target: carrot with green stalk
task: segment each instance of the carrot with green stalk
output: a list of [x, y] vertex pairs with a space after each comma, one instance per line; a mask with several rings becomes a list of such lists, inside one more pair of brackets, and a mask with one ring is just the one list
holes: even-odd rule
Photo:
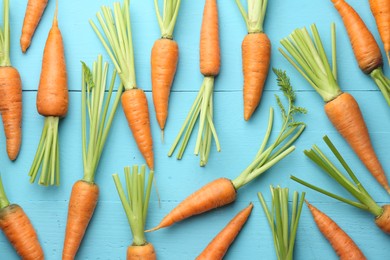
[[304, 122], [295, 121], [294, 116], [306, 112], [305, 108], [295, 106], [295, 101], [296, 97], [289, 80], [284, 71], [273, 69], [278, 78], [278, 84], [284, 95], [288, 101], [288, 108], [284, 106], [280, 98], [276, 94], [276, 99], [281, 111], [283, 123], [280, 130], [275, 140], [269, 144], [269, 141], [273, 126], [274, 116], [272, 106], [270, 109], [269, 119], [267, 129], [262, 143], [254, 159], [240, 175], [233, 180], [222, 178], [217, 179], [207, 184], [195, 192], [185, 199], [167, 215], [163, 219], [157, 226], [149, 231], [153, 231], [173, 225], [175, 223], [185, 219], [231, 203], [235, 201], [238, 190], [257, 178], [295, 150], [293, 143], [297, 140], [304, 130], [305, 126]]
[[281, 40], [281, 43], [290, 55], [280, 48], [278, 49], [282, 54], [298, 71], [322, 97], [325, 103], [324, 107], [326, 115], [337, 130], [352, 148], [369, 171], [384, 188], [390, 193], [390, 189], [388, 181], [383, 168], [377, 157], [371, 142], [368, 130], [358, 104], [353, 96], [345, 92], [342, 92], [337, 82], [336, 42], [336, 31], [334, 23], [331, 27], [332, 53], [332, 67], [329, 63], [317, 28], [314, 23], [311, 27], [312, 38], [306, 28], [298, 29], [294, 30], [288, 37]]
[[292, 260], [293, 258], [296, 235], [299, 221], [305, 197], [305, 192], [302, 192], [299, 200], [299, 194], [295, 191], [293, 194], [292, 207], [290, 220], [289, 217], [289, 188], [274, 187], [270, 186], [272, 201], [271, 207], [269, 208], [261, 192], [258, 193], [258, 197], [264, 211], [272, 232], [274, 245], [277, 257], [278, 260]]
[[162, 18], [158, 5], [158, 0], [154, 0], [157, 18], [161, 32], [161, 38], [155, 41], [152, 49], [151, 58], [151, 69], [152, 89], [153, 99], [157, 120], [163, 135], [168, 114], [168, 105], [170, 92], [176, 71], [179, 55], [179, 48], [177, 42], [173, 40], [173, 33], [175, 26], [181, 2], [181, 0], [172, 0], [164, 1]]
[[130, 0], [124, 0], [122, 7], [119, 2], [115, 2], [113, 10], [107, 6], [101, 6], [101, 12], [97, 13], [97, 18], [101, 27], [100, 31], [94, 22], [90, 20], [91, 25], [115, 66], [119, 76], [125, 89], [121, 99], [123, 110], [134, 138], [139, 149], [145, 159], [147, 164], [150, 169], [154, 170], [154, 161], [153, 144], [151, 132], [149, 112], [146, 95], [143, 90], [137, 87], [134, 62], [134, 56], [130, 18]]
[[82, 65], [82, 84], [81, 101], [82, 109], [81, 113], [82, 133], [82, 153], [84, 176], [73, 185], [69, 202], [68, 213], [62, 259], [74, 259], [84, 235], [97, 203], [99, 194], [99, 190], [98, 186], [95, 182], [95, 176], [97, 169], [113, 120], [118, 105], [121, 97], [123, 86], [120, 84], [114, 99], [113, 95], [116, 76], [116, 70], [112, 74], [111, 81], [108, 81], [108, 63], [104, 63], [101, 54], [94, 63], [91, 71], [84, 62]]
[[127, 196], [123, 188], [118, 174], [112, 174], [116, 188], [130, 225], [133, 236], [133, 243], [127, 248], [127, 260], [149, 260], [156, 259], [156, 254], [153, 245], [147, 242], [144, 232], [146, 221], [154, 173], [151, 171], [146, 179], [146, 168], [143, 164], [139, 172], [138, 165], [134, 165], [131, 172], [131, 167], [125, 167], [124, 172], [126, 182]]
[[326, 135], [323, 139], [334, 155], [338, 160], [348, 174], [349, 178], [339, 170], [321, 150], [318, 146], [313, 145], [312, 149], [304, 151], [305, 155], [307, 156], [358, 201], [355, 201], [335, 194], [307, 182], [292, 175], [291, 179], [305, 186], [330, 197], [360, 209], [368, 211], [375, 216], [375, 223], [381, 230], [390, 235], [390, 205], [386, 205], [382, 206], [378, 205], [366, 190], [363, 185], [358, 179], [337, 149], [328, 137]]

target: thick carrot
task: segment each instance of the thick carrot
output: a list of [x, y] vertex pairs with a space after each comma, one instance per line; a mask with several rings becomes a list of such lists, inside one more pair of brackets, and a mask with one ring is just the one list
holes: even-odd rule
[[154, 247], [153, 246], [151, 243], [147, 243], [146, 245], [140, 246], [133, 245], [128, 247], [127, 252], [127, 260], [153, 260], [157, 259]]
[[355, 260], [366, 259], [366, 258], [359, 248], [349, 236], [330, 218], [325, 214], [316, 208], [306, 201], [306, 203], [318, 227], [321, 232], [330, 243], [341, 260], [348, 260], [353, 259]]
[[206, 259], [215, 260], [223, 259], [223, 258], [230, 246], [234, 241], [243, 227], [249, 217], [251, 213], [253, 208], [253, 204], [251, 203], [236, 215], [224, 228], [208, 245], [196, 259], [199, 260], [208, 260]]
[[384, 45], [384, 47], [389, 63], [390, 61], [390, 7], [390, 1], [386, 0], [369, 0], [370, 7], [373, 15], [376, 21], [377, 27], [381, 38]]
[[90, 183], [82, 180], [76, 182], [73, 186], [70, 198], [68, 210], [68, 214], [65, 235], [64, 245], [62, 257], [63, 260], [67, 259], [72, 260], [75, 258], [77, 252], [90, 220], [93, 214], [98, 200], [99, 190], [98, 186], [94, 183]]
[[22, 30], [22, 34], [20, 39], [20, 43], [22, 51], [22, 52], [26, 52], [26, 51], [29, 47], [31, 43], [32, 38], [38, 25], [41, 18], [46, 7], [47, 6], [48, 0], [28, 0], [26, 11], [23, 24]]
[[380, 215], [375, 218], [375, 222], [376, 224], [380, 229], [388, 234], [390, 234], [390, 205], [386, 205], [382, 206], [383, 211], [381, 215]]

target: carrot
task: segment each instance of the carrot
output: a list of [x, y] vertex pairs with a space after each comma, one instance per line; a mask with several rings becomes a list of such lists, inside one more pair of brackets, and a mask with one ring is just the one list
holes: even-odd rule
[[225, 255], [230, 246], [234, 241], [243, 227], [249, 217], [251, 213], [253, 208], [253, 204], [251, 203], [236, 215], [224, 228], [208, 245], [196, 259], [199, 260], [204, 260], [211, 259], [215, 260], [222, 259]]
[[335, 7], [341, 16], [345, 26], [357, 61], [361, 70], [365, 73], [371, 76], [374, 81], [378, 86], [386, 100], [390, 107], [390, 80], [384, 75], [382, 70], [383, 62], [381, 51], [375, 39], [363, 21], [355, 10], [343, 0], [332, 0]]
[[332, 69], [329, 63], [316, 26], [312, 24], [311, 29], [314, 38], [314, 42], [306, 28], [294, 30], [290, 37], [281, 40], [282, 44], [291, 55], [293, 59], [281, 49], [279, 49], [282, 54], [305, 78], [321, 96], [325, 102], [325, 111], [327, 116], [334, 126], [351, 147], [369, 171], [386, 190], [390, 193], [390, 188], [384, 171], [374, 151], [363, 116], [355, 99], [350, 94], [342, 92], [337, 82], [336, 46], [335, 25], [332, 23]]
[[57, 18], [58, 12], [58, 0], [53, 20], [52, 27], [49, 32], [44, 50], [42, 64], [41, 74], [36, 101], [38, 113], [45, 117], [44, 126], [35, 156], [29, 174], [31, 183], [34, 183], [40, 169], [41, 173], [38, 183], [42, 185], [59, 185], [60, 181], [59, 152], [58, 129], [59, 119], [66, 116], [68, 109], [68, 99], [67, 76], [63, 42], [61, 32], [58, 26], [58, 22]]
[[261, 98], [264, 86], [268, 73], [271, 56], [271, 43], [267, 35], [263, 31], [263, 26], [268, 2], [267, 0], [253, 1], [248, 0], [248, 15], [245, 11], [240, 0], [235, 0], [246, 23], [248, 33], [242, 42], [242, 64], [244, 80], [243, 92], [244, 106], [244, 119], [248, 121], [258, 106]]
[[375, 19], [380, 36], [384, 45], [384, 48], [389, 62], [390, 64], [390, 8], [390, 4], [388, 0], [369, 0], [370, 8]]
[[[92, 71], [88, 68], [86, 64], [82, 62], [82, 121], [82, 153], [84, 173], [84, 177], [73, 185], [70, 197], [68, 209], [68, 213], [62, 259], [74, 259], [76, 255], [89, 223], [92, 217], [98, 200], [99, 192], [98, 185], [94, 182], [94, 178], [113, 119], [116, 110], [119, 103], [122, 91], [122, 86], [119, 86], [118, 91], [113, 102], [110, 111], [109, 109], [116, 78], [116, 71], [114, 71], [108, 89], [106, 86], [108, 83], [108, 63], [103, 63], [101, 54], [99, 55], [96, 62], [94, 62]], [[87, 116], [89, 123], [88, 128], [87, 126]], [[104, 95], [107, 90], [107, 96]], [[87, 135], [89, 138], [87, 143]]]
[[168, 153], [170, 158], [181, 140], [183, 141], [176, 159], [181, 159], [187, 146], [190, 137], [193, 131], [196, 122], [199, 118], [199, 126], [194, 153], [196, 155], [200, 155], [200, 166], [204, 166], [207, 164], [211, 148], [212, 139], [214, 138], [218, 153], [221, 149], [217, 134], [213, 121], [213, 99], [214, 79], [219, 74], [220, 68], [220, 55], [219, 36], [218, 13], [218, 9], [216, 0], [205, 0], [200, 37], [200, 70], [204, 77], [203, 83], [193, 104], [177, 136]]
[[379, 206], [370, 195], [356, 176], [337, 149], [328, 137], [326, 135], [323, 139], [327, 145], [343, 167], [347, 173], [349, 178], [337, 168], [325, 154], [321, 150], [318, 146], [314, 145], [311, 150], [305, 150], [304, 153], [315, 163], [320, 167], [333, 179], [345, 189], [349, 193], [358, 201], [352, 200], [335, 194], [307, 182], [294, 176], [289, 177], [293, 180], [309, 188], [335, 199], [360, 209], [368, 211], [375, 216], [375, 222], [380, 229], [386, 233], [390, 234], [390, 205]]
[[295, 106], [295, 94], [290, 84], [289, 79], [285, 73], [279, 70], [273, 70], [278, 77], [278, 83], [285, 96], [289, 100], [289, 105], [286, 109], [277, 95], [277, 100], [282, 112], [283, 123], [281, 128], [275, 141], [266, 148], [270, 137], [273, 123], [273, 108], [270, 109], [269, 119], [265, 137], [260, 148], [251, 164], [237, 177], [233, 180], [225, 178], [220, 178], [213, 181], [206, 185], [183, 200], [180, 204], [164, 217], [162, 221], [155, 227], [147, 231], [152, 231], [167, 227], [192, 216], [197, 215], [234, 202], [236, 198], [236, 192], [241, 188], [258, 177], [289, 154], [294, 151], [295, 147], [291, 145], [296, 141], [303, 131], [305, 127], [304, 123], [300, 122], [294, 121], [294, 115], [306, 112], [303, 108]]
[[158, 5], [158, 0], [154, 0], [157, 18], [161, 32], [161, 38], [155, 41], [152, 49], [151, 58], [151, 69], [153, 102], [156, 112], [156, 117], [163, 134], [168, 114], [168, 102], [171, 88], [176, 71], [179, 55], [179, 51], [177, 42], [173, 40], [173, 33], [177, 17], [181, 2], [181, 0], [176, 0], [164, 1], [163, 12], [163, 17], [161, 17]]
[[154, 174], [153, 171], [150, 172], [146, 182], [145, 171], [146, 167], [143, 164], [139, 172], [138, 166], [134, 165], [131, 172], [130, 167], [125, 167], [125, 174], [127, 193], [128, 191], [127, 197], [123, 188], [118, 174], [112, 174], [114, 182], [131, 228], [133, 236], [133, 243], [127, 248], [127, 259], [130, 260], [151, 260], [156, 259], [156, 254], [153, 245], [147, 242], [146, 240], [144, 231], [145, 227], [152, 184]]
[[106, 6], [101, 6], [101, 12], [97, 13], [98, 20], [103, 32], [100, 31], [94, 22], [90, 19], [90, 24], [109, 55], [118, 73], [125, 90], [122, 99], [122, 105], [128, 124], [132, 131], [133, 136], [141, 153], [145, 159], [147, 164], [150, 169], [154, 170], [154, 161], [153, 142], [151, 133], [149, 111], [145, 94], [142, 90], [137, 88], [136, 81], [134, 61], [134, 55], [131, 29], [129, 8], [130, 0], [124, 0], [123, 6], [118, 2], [114, 3], [113, 10]]
[[26, 214], [20, 206], [16, 204], [10, 204], [6, 195], [4, 189], [1, 178], [0, 176], [0, 228], [4, 233], [7, 238], [13, 246], [18, 254], [22, 259], [31, 260], [37, 260], [44, 259], [44, 254], [39, 242], [38, 237], [31, 222]]
[[10, 160], [15, 160], [19, 154], [21, 143], [22, 131], [21, 133], [22, 115], [22, 85], [20, 76], [17, 70], [11, 65], [10, 58], [10, 40], [9, 17], [9, 0], [5, 0], [3, 3], [4, 8], [3, 25], [4, 26], [0, 31], [0, 37], [2, 39], [0, 46], [0, 50], [2, 54], [0, 60], [0, 111], [2, 118], [6, 140], [7, 153]]
[[330, 243], [341, 260], [347, 260], [352, 259], [357, 260], [366, 258], [360, 249], [348, 235], [329, 217], [306, 201], [306, 203], [312, 215], [317, 226], [321, 232]]
[[29, 47], [31, 43], [32, 38], [39, 23], [48, 2], [48, 0], [28, 0], [27, 6], [22, 29], [22, 34], [20, 39], [20, 43], [22, 51], [22, 52], [26, 52]]

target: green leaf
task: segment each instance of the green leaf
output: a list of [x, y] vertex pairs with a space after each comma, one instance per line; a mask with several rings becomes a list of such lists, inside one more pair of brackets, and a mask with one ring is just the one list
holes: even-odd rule
[[94, 81], [93, 80], [93, 76], [91, 71], [89, 67], [82, 61], [81, 60], [82, 65], [82, 69], [84, 76], [85, 82], [88, 86], [90, 91], [95, 85]]

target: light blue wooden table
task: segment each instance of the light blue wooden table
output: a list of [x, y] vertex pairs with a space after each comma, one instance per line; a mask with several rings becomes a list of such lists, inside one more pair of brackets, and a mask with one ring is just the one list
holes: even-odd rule
[[[291, 181], [289, 175], [294, 174], [343, 195], [347, 194], [304, 156], [302, 151], [315, 143], [325, 148], [321, 137], [327, 133], [340, 149], [376, 201], [382, 204], [390, 202], [390, 198], [374, 180], [329, 122], [324, 113], [322, 100], [277, 51], [279, 40], [296, 28], [316, 23], [325, 42], [329, 48], [330, 22], [335, 21], [338, 27], [338, 50], [339, 78], [341, 87], [355, 96], [360, 105], [370, 132], [373, 144], [385, 169], [390, 172], [389, 150], [390, 146], [390, 110], [374, 83], [358, 69], [344, 28], [330, 1], [314, 1], [310, 0], [288, 1], [269, 1], [265, 30], [273, 43], [272, 66], [286, 69], [297, 92], [297, 104], [306, 107], [309, 112], [304, 118], [307, 128], [296, 144], [296, 151], [260, 178], [241, 190], [234, 204], [188, 220], [167, 229], [148, 234], [147, 237], [155, 246], [159, 259], [193, 259], [239, 210], [252, 201], [256, 206], [247, 224], [227, 254], [226, 259], [276, 259], [270, 230], [256, 195], [261, 190], [269, 203], [270, 196], [268, 188], [270, 184], [290, 187], [292, 190], [307, 191], [307, 199], [331, 216], [358, 244], [369, 259], [387, 259], [390, 238], [376, 227], [370, 214], [342, 204], [307, 189]], [[159, 208], [156, 194], [152, 194], [147, 226], [155, 226], [167, 212], [193, 191], [212, 180], [222, 176], [233, 178], [250, 163], [259, 146], [265, 131], [269, 106], [276, 108], [276, 130], [280, 124], [280, 117], [273, 94], [279, 93], [274, 75], [270, 72], [261, 104], [249, 123], [243, 120], [241, 57], [240, 44], [246, 33], [245, 25], [233, 0], [219, 1], [222, 60], [221, 72], [216, 81], [215, 94], [215, 122], [223, 150], [218, 154], [213, 147], [208, 165], [204, 168], [198, 167], [199, 159], [192, 154], [195, 139], [191, 139], [187, 152], [182, 161], [166, 157], [167, 152], [183, 121], [202, 81], [199, 71], [198, 47], [203, 1], [183, 1], [176, 27], [175, 37], [180, 47], [180, 61], [170, 101], [169, 117], [165, 133], [165, 144], [161, 143], [152, 103], [149, 59], [151, 47], [159, 32], [152, 1], [133, 0], [131, 4], [132, 23], [138, 85], [147, 91], [154, 141], [157, 183], [161, 197], [161, 208]], [[60, 259], [61, 255], [69, 195], [72, 184], [82, 177], [80, 103], [80, 59], [89, 64], [101, 53], [106, 54], [88, 23], [103, 4], [112, 4], [112, 0], [80, 1], [59, 1], [59, 23], [64, 38], [69, 79], [70, 99], [69, 114], [60, 124], [61, 186], [47, 188], [30, 184], [27, 174], [37, 146], [43, 125], [43, 118], [36, 112], [35, 101], [40, 72], [43, 47], [50, 27], [56, 2], [51, 0], [27, 54], [22, 55], [19, 45], [20, 32], [27, 0], [11, 2], [11, 58], [13, 65], [19, 69], [23, 83], [23, 138], [21, 152], [16, 162], [10, 162], [6, 154], [2, 126], [0, 132], [0, 158], [3, 181], [10, 200], [21, 205], [29, 216], [37, 231], [47, 259]], [[111, 176], [115, 172], [122, 173], [124, 166], [145, 163], [137, 149], [120, 107], [117, 114], [95, 179], [101, 188], [99, 203], [78, 254], [78, 259], [125, 259], [126, 248], [133, 240]], [[338, 259], [331, 247], [318, 231], [306, 206], [301, 217], [295, 250], [295, 259]], [[367, 1], [349, 1], [361, 15], [378, 41], [379, 37]], [[17, 259], [17, 255], [4, 236], [0, 233], [0, 259]], [[385, 74], [390, 75], [389, 66], [385, 65]]]

